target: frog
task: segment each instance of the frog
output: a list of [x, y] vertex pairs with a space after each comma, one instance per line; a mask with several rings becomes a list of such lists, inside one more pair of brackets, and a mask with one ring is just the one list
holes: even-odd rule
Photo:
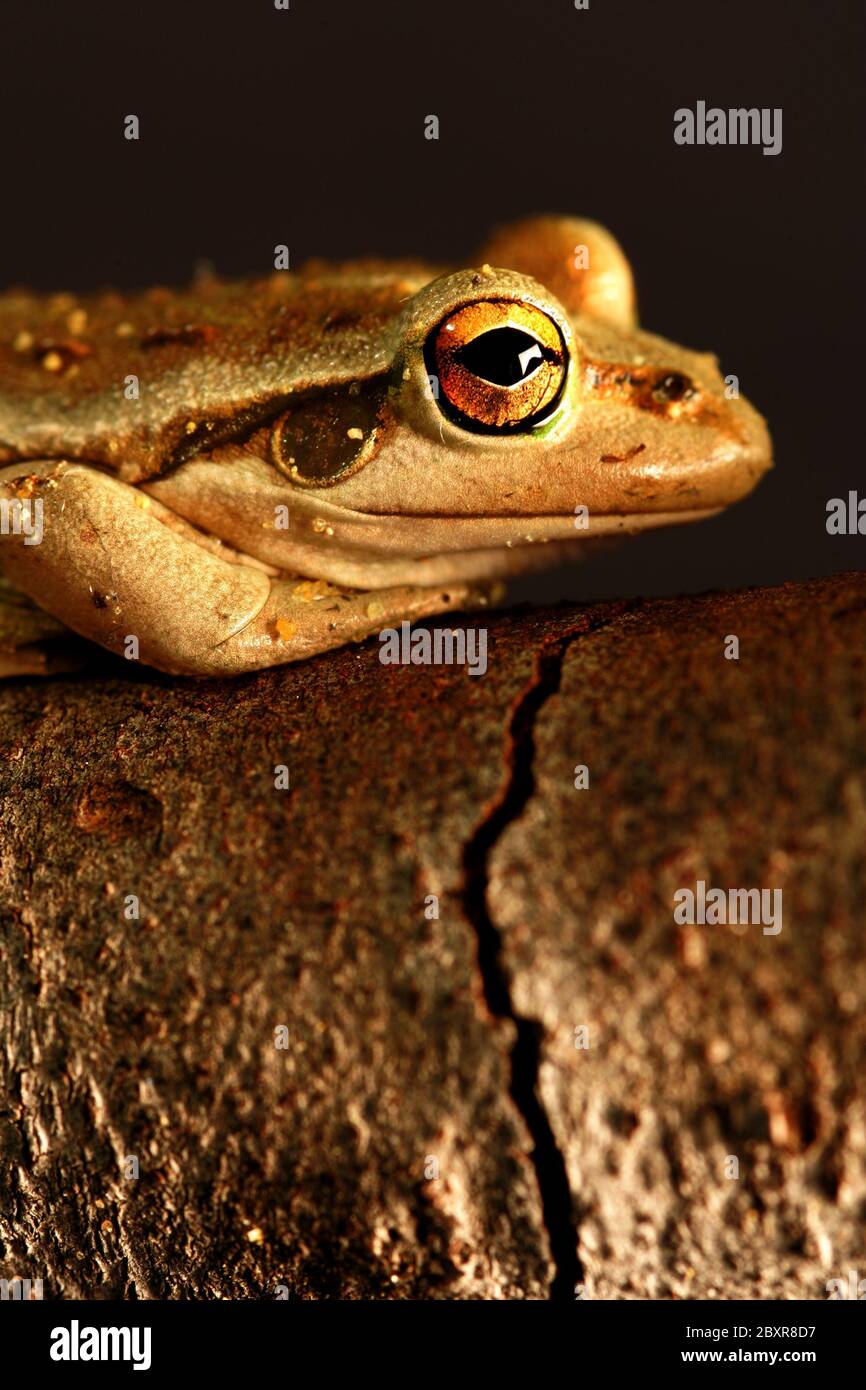
[[407, 260], [312, 261], [254, 279], [230, 280], [204, 270], [183, 290], [36, 294], [15, 290], [0, 296], [0, 674], [29, 674], [58, 669], [47, 654], [67, 636], [174, 676], [229, 677], [307, 658], [404, 623], [496, 604], [510, 580], [645, 530], [706, 519], [749, 494], [773, 463], [767, 423], [722, 373], [713, 353], [683, 348], [638, 326], [633, 268], [613, 233], [591, 219], [548, 215], [522, 218], [494, 231], [466, 265]]

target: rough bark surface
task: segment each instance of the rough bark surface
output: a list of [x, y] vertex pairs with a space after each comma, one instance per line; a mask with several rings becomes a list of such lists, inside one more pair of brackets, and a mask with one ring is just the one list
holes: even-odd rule
[[[489, 672], [481, 679], [455, 668], [381, 666], [376, 643], [230, 682], [196, 683], [103, 663], [90, 674], [11, 681], [0, 689], [0, 1277], [43, 1278], [46, 1297], [550, 1298], [597, 1297], [826, 1297], [825, 1281], [865, 1262], [861, 1222], [866, 1212], [866, 940], [866, 575], [730, 595], [489, 615]], [[783, 889], [783, 928], [675, 925], [672, 895], [701, 879], [716, 887]], [[739, 660], [724, 659], [727, 635], [739, 636]], [[589, 788], [575, 789], [575, 765], [588, 766]], [[289, 768], [289, 790], [274, 786], [277, 766]], [[439, 918], [424, 915], [429, 894], [439, 897]]]

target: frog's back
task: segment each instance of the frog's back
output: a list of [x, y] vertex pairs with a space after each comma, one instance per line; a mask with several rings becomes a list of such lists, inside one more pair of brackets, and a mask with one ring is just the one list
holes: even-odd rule
[[367, 378], [388, 368], [396, 344], [398, 318], [407, 300], [440, 271], [420, 263], [357, 262], [341, 266], [312, 262], [296, 273], [279, 273], [258, 281], [226, 281], [207, 277], [180, 291], [159, 288], [131, 295], [107, 292], [84, 296], [61, 294], [38, 296], [13, 290], [0, 297], [0, 463], [39, 458], [86, 459], [111, 467], [130, 482], [154, 475], [176, 460], [256, 424], [294, 392]]

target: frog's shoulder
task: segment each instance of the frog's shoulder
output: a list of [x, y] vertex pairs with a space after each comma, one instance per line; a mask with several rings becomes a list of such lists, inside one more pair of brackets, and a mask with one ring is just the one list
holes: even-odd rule
[[230, 281], [206, 276], [182, 291], [157, 288], [135, 294], [37, 295], [15, 290], [0, 296], [0, 463], [45, 456], [87, 459], [113, 467], [132, 481], [159, 471], [181, 451], [204, 447], [236, 424], [278, 408], [287, 393], [366, 378], [387, 368], [394, 351], [398, 318], [407, 300], [441, 271], [421, 263], [365, 261], [340, 264], [310, 262], [295, 273], [281, 272], [260, 280]]

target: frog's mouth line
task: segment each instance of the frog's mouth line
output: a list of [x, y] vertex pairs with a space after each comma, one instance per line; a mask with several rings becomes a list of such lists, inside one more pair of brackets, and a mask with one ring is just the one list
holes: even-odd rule
[[574, 513], [533, 516], [492, 514], [468, 515], [378, 514], [344, 510], [332, 505], [313, 504], [299, 509], [293, 497], [293, 512], [299, 524], [293, 531], [296, 542], [308, 529], [329, 544], [384, 556], [431, 554], [487, 549], [508, 549], [551, 542], [584, 542], [707, 519], [725, 509], [718, 507], [671, 511], [612, 514], [588, 514], [579, 506]]
[[714, 515], [720, 508], [675, 512], [613, 515], [591, 518], [585, 528], [581, 517], [570, 514], [544, 517], [494, 516], [467, 517], [370, 515], [329, 509], [327, 516], [311, 507], [300, 517], [295, 514], [283, 541], [258, 542], [257, 557], [287, 570], [355, 587], [373, 589], [408, 583], [424, 587], [496, 580], [569, 562], [582, 553], [615, 544], [618, 537], [664, 525], [680, 525]]
[[295, 517], [282, 545], [261, 546], [259, 558], [298, 573], [362, 589], [376, 589], [405, 584], [428, 587], [499, 580], [570, 562], [582, 552], [613, 545], [619, 536], [661, 526], [684, 524], [716, 514], [721, 508], [685, 512], [633, 514], [592, 517], [587, 528], [577, 525], [583, 518], [569, 515], [522, 518], [513, 516], [449, 517], [342, 514], [335, 507], [326, 522], [311, 510], [302, 519]]
[[571, 562], [585, 552], [616, 544], [618, 538], [644, 528], [683, 524], [719, 513], [720, 507], [700, 512], [663, 512], [592, 518], [587, 531], [575, 526], [575, 516], [531, 517], [438, 517], [368, 516], [352, 512], [321, 529], [321, 519], [310, 513], [287, 534], [282, 558], [276, 545], [260, 558], [298, 573], [361, 589], [379, 589], [401, 584], [447, 588], [454, 584], [484, 584]]

